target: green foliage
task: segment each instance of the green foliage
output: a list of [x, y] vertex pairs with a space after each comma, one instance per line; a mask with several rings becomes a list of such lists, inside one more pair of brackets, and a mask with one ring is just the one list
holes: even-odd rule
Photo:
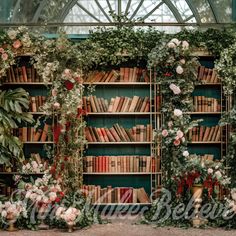
[[24, 89], [18, 88], [19, 89], [4, 91], [0, 91], [0, 148], [0, 164], [6, 163], [5, 164], [9, 165], [11, 157], [15, 158], [18, 160], [22, 160], [23, 156], [22, 144], [17, 137], [12, 135], [11, 130], [13, 128], [17, 128], [19, 123], [25, 122], [32, 123], [33, 121], [32, 115], [23, 111], [28, 109], [29, 103], [28, 94]]

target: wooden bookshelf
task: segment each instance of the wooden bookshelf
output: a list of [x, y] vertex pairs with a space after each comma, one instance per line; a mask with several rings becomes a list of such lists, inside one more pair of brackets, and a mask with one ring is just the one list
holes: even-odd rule
[[189, 142], [189, 144], [223, 144], [226, 142], [216, 141], [191, 141], [193, 142]]

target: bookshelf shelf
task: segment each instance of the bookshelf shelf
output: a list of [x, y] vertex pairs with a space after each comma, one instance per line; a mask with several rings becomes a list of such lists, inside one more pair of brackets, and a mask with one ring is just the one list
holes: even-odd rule
[[116, 144], [121, 145], [131, 145], [129, 144], [137, 145], [135, 144], [148, 145], [153, 143], [151, 142], [88, 142], [89, 145], [108, 145], [106, 144], [111, 145], [118, 145]]
[[199, 115], [215, 115], [219, 114], [219, 115], [223, 113], [219, 112], [187, 112], [184, 114], [196, 115], [194, 114]]
[[226, 142], [216, 141], [191, 141], [193, 142], [189, 142], [189, 144], [221, 144]]
[[33, 175], [44, 175], [44, 173], [31, 173], [29, 174], [17, 172], [0, 172], [0, 175], [30, 175], [28, 176]]
[[95, 172], [91, 173], [82, 173], [85, 175], [147, 175], [156, 174], [160, 174], [163, 172], [118, 172], [120, 173], [114, 172]]
[[90, 112], [86, 114], [89, 114], [87, 115], [95, 116], [110, 115], [114, 116], [123, 115], [135, 115], [139, 116], [137, 115], [147, 116], [153, 114], [162, 114], [159, 112], [154, 112], [156, 113], [152, 112], [112, 112], [114, 113], [110, 112], [100, 112], [94, 113], [96, 112]]
[[25, 141], [27, 142], [23, 142], [23, 144], [54, 144], [54, 142], [52, 141], [39, 142], [38, 140], [37, 142], [31, 141]]
[[46, 84], [43, 82], [6, 82], [8, 83], [3, 83], [3, 85], [19, 85], [17, 86], [21, 85], [19, 86], [26, 85], [33, 85], [37, 86], [42, 85], [47, 86], [48, 85], [52, 85], [52, 83], [51, 82]]
[[122, 85], [126, 86], [131, 85], [144, 86], [142, 85], [150, 86], [150, 83], [144, 82], [90, 82], [92, 83], [88, 82], [85, 82], [82, 84], [87, 85], [110, 85], [108, 86], [112, 85], [114, 86], [118, 85]]
[[223, 84], [219, 83], [204, 83], [200, 84], [195, 85], [197, 86], [220, 86]]
[[150, 203], [94, 203], [91, 205], [98, 206], [129, 206], [133, 205], [138, 206], [148, 206], [152, 204]]

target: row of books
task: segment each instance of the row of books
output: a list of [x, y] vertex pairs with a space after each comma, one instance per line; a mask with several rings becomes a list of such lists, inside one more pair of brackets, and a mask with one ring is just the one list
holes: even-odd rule
[[209, 97], [201, 96], [194, 96], [193, 98], [194, 110], [197, 112], [220, 112], [221, 110], [221, 108], [220, 99], [213, 98]]
[[150, 203], [150, 200], [144, 188], [138, 188], [138, 189], [130, 187], [120, 187], [112, 188], [112, 186], [108, 186], [105, 188], [100, 187], [102, 186], [88, 185], [83, 185], [82, 190], [86, 196], [91, 198], [92, 203], [121, 203]]
[[49, 136], [49, 131], [51, 127], [52, 126], [48, 124], [46, 122], [42, 128], [35, 129], [34, 127], [24, 127], [16, 129], [13, 129], [13, 135], [19, 137], [19, 139], [23, 142], [35, 142], [40, 141], [38, 142], [52, 141], [52, 138], [50, 134]]
[[89, 126], [85, 128], [85, 135], [88, 142], [145, 142], [143, 141], [150, 142], [152, 139], [152, 126], [148, 123], [146, 127], [143, 125], [137, 125], [132, 128], [128, 129], [121, 126], [117, 123], [110, 128], [106, 128], [106, 127], [102, 128], [90, 127]]
[[203, 81], [207, 83], [219, 83], [220, 81], [220, 80], [217, 74], [216, 69], [213, 69], [207, 68], [204, 66], [200, 66], [198, 70], [198, 80]]
[[43, 106], [43, 105], [46, 101], [46, 97], [44, 96], [34, 96], [30, 97], [30, 105], [29, 103], [30, 111], [33, 112], [37, 112], [39, 111], [39, 107]]
[[131, 68], [129, 67], [121, 67], [120, 70], [114, 70], [114, 69], [110, 71], [95, 71], [90, 74], [85, 80], [85, 82], [91, 82], [89, 83], [98, 82], [149, 82], [150, 80], [149, 78], [147, 69], [140, 68], [136, 67]]
[[144, 97], [134, 96], [133, 98], [125, 97], [119, 97], [111, 98], [109, 102], [107, 99], [102, 98], [98, 98], [95, 96], [92, 96], [88, 97], [83, 97], [83, 101], [84, 109], [88, 112], [149, 112], [150, 110], [150, 101], [149, 97]]
[[147, 173], [160, 171], [161, 167], [161, 163], [160, 158], [156, 158], [149, 156], [86, 156], [83, 160], [84, 172], [89, 173], [99, 172], [103, 173], [107, 173], [140, 172], [145, 172]]
[[221, 127], [219, 126], [214, 126], [210, 127], [204, 126], [197, 126], [199, 127], [194, 127], [190, 130], [189, 131], [189, 140], [196, 141], [207, 141], [205, 142], [212, 141], [216, 141], [214, 142], [220, 141], [221, 135]]
[[0, 183], [0, 195], [7, 196], [5, 197], [10, 197], [13, 193], [14, 192], [17, 190], [16, 187], [10, 186], [6, 184], [2, 183]]
[[33, 66], [29, 67], [24, 66], [18, 67], [12, 66], [8, 69], [7, 74], [6, 82], [12, 83], [16, 82], [20, 83], [18, 82], [42, 82], [42, 78], [40, 78], [40, 77], [36, 71], [36, 70]]

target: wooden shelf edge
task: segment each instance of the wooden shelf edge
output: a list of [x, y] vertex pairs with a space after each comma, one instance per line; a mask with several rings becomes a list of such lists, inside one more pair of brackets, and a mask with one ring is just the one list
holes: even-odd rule
[[152, 144], [152, 142], [89, 142], [86, 144], [100, 144], [98, 145], [103, 144], [101, 145], [108, 144], [110, 145], [117, 144], [115, 145], [120, 144]]
[[150, 85], [150, 82], [84, 82], [83, 85]]
[[46, 84], [43, 82], [7, 82], [2, 84], [3, 85], [43, 85], [47, 86], [48, 85], [52, 85], [52, 83], [51, 82]]
[[90, 112], [86, 114], [89, 115], [145, 115], [158, 114], [162, 114], [159, 112]]
[[52, 144], [55, 142], [51, 141], [47, 141], [43, 142], [37, 141], [39, 142], [32, 142], [28, 141], [26, 142], [21, 142], [24, 144]]
[[195, 141], [191, 142], [188, 142], [188, 144], [223, 144], [226, 142], [216, 141]]
[[44, 173], [31, 173], [29, 174], [17, 172], [0, 172], [0, 175], [30, 175], [28, 176], [33, 175], [44, 175]]
[[90, 172], [92, 173], [88, 172], [85, 172], [82, 174], [87, 175], [149, 175], [156, 174], [160, 174], [163, 172]]
[[143, 206], [147, 205], [151, 205], [151, 203], [92, 203], [93, 206], [124, 206], [135, 205], [139, 206], [138, 205], [142, 206], [143, 204]]

